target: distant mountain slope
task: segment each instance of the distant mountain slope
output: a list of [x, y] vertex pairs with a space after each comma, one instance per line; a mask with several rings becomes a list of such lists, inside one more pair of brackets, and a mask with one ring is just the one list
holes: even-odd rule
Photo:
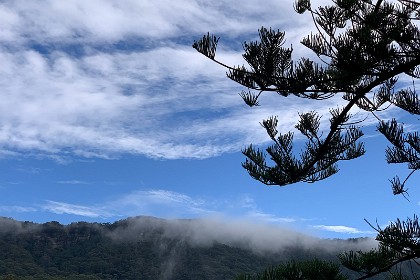
[[278, 228], [237, 222], [226, 222], [214, 220], [166, 220], [149, 217], [137, 217], [123, 220], [110, 224], [89, 223], [81, 222], [64, 226], [56, 222], [37, 224], [26, 222], [20, 222], [5, 218], [0, 218], [0, 279], [218, 279], [234, 279], [240, 272], [258, 272], [269, 266], [293, 259], [297, 260], [317, 257], [330, 260], [336, 260], [336, 254], [349, 249], [368, 249], [376, 245], [372, 239], [332, 240], [322, 240]]

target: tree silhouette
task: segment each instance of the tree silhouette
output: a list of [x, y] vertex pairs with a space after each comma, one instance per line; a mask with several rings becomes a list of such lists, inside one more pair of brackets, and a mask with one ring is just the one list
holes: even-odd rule
[[[318, 61], [303, 57], [296, 61], [292, 59], [293, 48], [284, 46], [285, 32], [262, 27], [259, 31], [259, 41], [245, 42], [243, 57], [248, 65], [230, 66], [216, 60], [216, 50], [219, 38], [209, 33], [192, 45], [196, 50], [227, 69], [227, 77], [248, 89], [239, 93], [245, 103], [251, 107], [260, 105], [259, 98], [263, 93], [274, 92], [283, 97], [293, 96], [313, 100], [324, 100], [340, 95], [345, 101], [344, 107], [330, 108], [329, 129], [320, 130], [321, 116], [315, 111], [299, 113], [295, 127], [305, 138], [304, 149], [298, 153], [294, 147], [293, 132], [281, 133], [277, 130], [278, 119], [274, 116], [262, 121], [262, 125], [271, 139], [273, 144], [264, 149], [250, 145], [242, 150], [246, 158], [242, 165], [253, 178], [267, 185], [283, 186], [299, 182], [315, 182], [326, 178], [338, 172], [338, 162], [360, 157], [365, 153], [361, 127], [363, 120], [358, 122], [350, 112], [355, 109], [368, 112], [378, 120], [377, 130], [388, 140], [390, 145], [385, 151], [387, 163], [405, 163], [411, 172], [403, 181], [397, 176], [389, 180], [394, 194], [401, 194], [406, 197], [408, 180], [420, 167], [420, 137], [417, 131], [404, 130], [404, 125], [395, 118], [383, 121], [376, 112], [395, 106], [412, 115], [420, 115], [420, 102], [415, 83], [420, 77], [420, 34], [418, 24], [420, 17], [420, 3], [412, 0], [387, 1], [383, 0], [332, 0], [332, 5], [316, 8], [312, 8], [310, 0], [298, 0], [293, 4], [297, 13], [310, 13], [317, 32], [302, 39], [301, 43], [318, 56]], [[344, 265], [363, 274], [365, 278], [386, 271], [395, 264], [420, 257], [420, 232], [417, 216], [404, 222], [398, 221], [383, 229], [374, 227], [378, 232], [379, 249], [369, 252], [349, 252], [339, 257]], [[397, 80], [403, 76], [411, 78], [414, 83], [409, 87], [403, 87]]]

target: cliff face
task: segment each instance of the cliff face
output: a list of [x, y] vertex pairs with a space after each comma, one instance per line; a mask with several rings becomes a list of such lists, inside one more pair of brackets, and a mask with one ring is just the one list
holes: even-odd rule
[[[234, 279], [240, 272], [256, 272], [261, 271], [268, 266], [292, 259], [296, 260], [317, 257], [324, 259], [336, 260], [335, 256], [338, 252], [327, 247], [344, 248], [349, 246], [356, 248], [368, 240], [339, 241], [329, 240], [329, 241], [295, 235], [296, 243], [291, 242], [292, 234], [279, 232], [278, 240], [291, 239], [284, 246], [276, 248], [279, 242], [260, 235], [268, 230], [263, 229], [252, 236], [246, 237], [244, 228], [238, 229], [243, 235], [231, 236], [222, 229], [223, 225], [214, 223], [209, 226], [198, 220], [165, 220], [148, 217], [138, 217], [105, 224], [80, 222], [64, 226], [56, 222], [37, 224], [26, 222], [19, 222], [4, 218], [0, 220], [0, 279]], [[220, 230], [210, 231], [220, 225]], [[233, 230], [240, 226], [230, 225]], [[301, 245], [307, 243], [312, 245]]]

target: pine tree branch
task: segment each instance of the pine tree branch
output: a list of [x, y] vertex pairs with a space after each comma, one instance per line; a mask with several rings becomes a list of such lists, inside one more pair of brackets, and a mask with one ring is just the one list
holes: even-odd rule
[[[333, 47], [330, 40], [329, 42], [328, 42], [325, 37], [323, 32], [321, 32], [321, 31], [314, 15], [315, 13], [318, 17], [322, 16], [320, 14], [316, 12], [311, 9], [309, 9], [310, 13], [311, 13], [312, 19], [318, 31], [318, 32], [324, 41], [324, 42], [328, 44], [329, 50], [330, 52], [336, 56], [337, 54]], [[332, 36], [330, 36], [330, 38], [335, 38]]]
[[378, 270], [372, 273], [367, 274], [361, 277], [356, 279], [356, 280], [360, 280], [367, 279], [382, 273], [385, 272], [389, 271], [390, 269], [396, 265], [405, 261], [406, 261], [420, 257], [420, 254], [416, 253], [410, 254], [403, 257]]
[[377, 14], [379, 10], [381, 3], [382, 5], [383, 0], [378, 0], [375, 7], [374, 13]]
[[375, 87], [380, 85], [389, 79], [400, 74], [413, 67], [420, 64], [420, 56], [415, 59], [405, 64], [399, 65], [395, 67], [391, 72], [385, 73], [381, 75], [375, 80], [371, 83], [355, 92], [355, 96], [345, 107], [342, 111], [337, 117], [331, 125], [329, 134], [327, 136], [324, 142], [321, 146], [315, 158], [308, 164], [306, 168], [301, 171], [297, 178], [304, 178], [307, 172], [319, 161], [323, 158], [327, 151], [333, 137], [337, 132], [339, 130], [339, 126], [345, 122], [345, 119], [354, 105], [369, 92]]

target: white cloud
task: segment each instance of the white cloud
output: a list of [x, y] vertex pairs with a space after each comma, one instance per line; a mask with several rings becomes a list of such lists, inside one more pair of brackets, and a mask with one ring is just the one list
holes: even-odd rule
[[247, 209], [245, 214], [246, 218], [259, 221], [270, 223], [290, 223], [297, 222], [297, 219], [289, 217], [280, 217], [276, 215], [270, 213], [266, 213], [260, 209], [257, 205], [257, 204], [253, 198], [246, 195], [241, 200], [239, 204], [241, 208]]
[[58, 184], [65, 184], [78, 185], [82, 185], [80, 184], [84, 185], [89, 183], [88, 182], [77, 180], [65, 180], [63, 181], [57, 181]]
[[41, 172], [45, 172], [49, 171], [48, 169], [44, 169], [37, 167], [25, 167], [19, 166], [16, 170], [23, 173], [34, 174], [40, 174]]
[[66, 214], [75, 215], [93, 218], [104, 218], [113, 216], [114, 215], [100, 208], [96, 207], [92, 207], [72, 204], [48, 200], [47, 203], [42, 206], [43, 210], [51, 212], [57, 214]]
[[353, 234], [374, 234], [374, 232], [370, 231], [362, 231], [356, 228], [340, 225], [329, 226], [327, 225], [314, 225], [313, 227], [317, 229], [338, 233]]
[[238, 89], [224, 77], [222, 70], [204, 59], [191, 48], [177, 47], [127, 54], [97, 54], [76, 59], [63, 53], [55, 53], [49, 57], [34, 51], [27, 51], [23, 53], [3, 54], [4, 68], [0, 69], [0, 85], [6, 98], [0, 100], [0, 143], [4, 150], [29, 151], [50, 155], [60, 153], [64, 150], [86, 157], [93, 156], [112, 157], [113, 154], [134, 153], [155, 157], [174, 158], [201, 158], [238, 150], [251, 140], [258, 143], [268, 140], [258, 122], [270, 115], [281, 112], [283, 126], [290, 128], [294, 124], [293, 118], [298, 110], [298, 104], [292, 105], [290, 101], [282, 101], [289, 107], [278, 108], [279, 101], [270, 101], [275, 97], [265, 96], [266, 106], [252, 110], [245, 108], [237, 93]]
[[[40, 207], [44, 210], [57, 214], [67, 214], [93, 218], [105, 218], [134, 216], [151, 215], [166, 217], [179, 216], [193, 216], [213, 213], [210, 203], [199, 198], [194, 198], [184, 194], [166, 190], [156, 190], [137, 191], [115, 197], [102, 203], [94, 202], [90, 205], [82, 205], [49, 200]], [[74, 183], [71, 181], [64, 183]]]
[[0, 206], [0, 212], [10, 212], [19, 213], [32, 212], [36, 212], [37, 210], [37, 209], [33, 207], [23, 206], [10, 206], [2, 205], [4, 206]]
[[[175, 158], [203, 158], [241, 149], [250, 137], [258, 142], [267, 140], [258, 124], [263, 113], [271, 109], [246, 111], [237, 93], [239, 88], [224, 76], [224, 70], [206, 59], [191, 48], [192, 38], [211, 29], [215, 32], [233, 35], [250, 32], [254, 34], [263, 21], [271, 25], [285, 21], [277, 14], [270, 13], [275, 9], [281, 13], [285, 12], [284, 3], [269, 1], [263, 7], [252, 0], [242, 3], [241, 8], [226, 0], [217, 4], [200, 1], [156, 1], [149, 3], [134, 1], [82, 1], [58, 2], [45, 0], [42, 5], [34, 2], [16, 1], [0, 5], [0, 12], [4, 17], [2, 32], [0, 36], [0, 85], [2, 89], [0, 105], [0, 145], [3, 155], [41, 155], [60, 160], [70, 155], [111, 158], [122, 153], [141, 154], [152, 157]], [[230, 52], [226, 46], [219, 57], [232, 65], [241, 57], [239, 53]], [[112, 47], [112, 42], [131, 43], [140, 40], [134, 48], [128, 51]], [[182, 46], [176, 44], [176, 40], [188, 37], [191, 42]], [[252, 119], [253, 125], [242, 124]], [[254, 15], [265, 15], [264, 20]]]
[[220, 1], [216, 3], [199, 0], [194, 1], [184, 0], [176, 1], [160, 0], [149, 2], [129, 0], [116, 2], [108, 0], [98, 0], [84, 1], [80, 0], [68, 1], [58, 1], [47, 0], [40, 2], [29, 2], [18, 0], [16, 1], [9, 1], [0, 6], [0, 14], [3, 22], [1, 39], [8, 41], [19, 39], [23, 41], [27, 40], [69, 42], [78, 41], [86, 42], [99, 40], [108, 41], [119, 41], [129, 37], [163, 38], [179, 36], [193, 32], [201, 34], [210, 30], [210, 26], [214, 32], [233, 33], [254, 31], [262, 25], [276, 26], [289, 24], [290, 18], [289, 13], [293, 11], [292, 3], [275, 1], [266, 1], [263, 6], [256, 0], [243, 1], [240, 6], [230, 1]]
[[4, 41], [9, 42], [15, 41], [19, 35], [19, 34], [16, 29], [16, 25], [17, 26], [19, 21], [19, 17], [15, 10], [13, 11], [7, 7], [1, 4], [0, 9], [0, 17], [3, 19], [0, 24], [0, 41]]
[[[243, 1], [240, 6], [230, 1], [173, 1], [161, 0], [152, 2], [126, 1], [56, 1], [30, 2], [19, 0], [0, 5], [0, 15], [3, 15], [0, 36], [0, 89], [0, 156], [36, 155], [63, 160], [70, 156], [113, 158], [125, 153], [172, 159], [179, 158], [204, 158], [239, 150], [249, 143], [260, 144], [269, 140], [258, 122], [272, 115], [280, 116], [280, 132], [288, 131], [295, 125], [298, 113], [312, 110], [315, 103], [295, 98], [280, 98], [274, 93], [263, 94], [260, 108], [247, 108], [237, 94], [243, 89], [225, 77], [225, 70], [192, 49], [191, 44], [194, 38], [209, 31], [221, 34], [226, 40], [222, 40], [218, 58], [230, 65], [242, 63], [241, 53], [231, 50], [229, 41], [240, 36], [253, 37], [260, 26], [286, 27], [292, 39], [288, 44], [298, 40], [308, 23], [303, 17], [289, 17], [293, 11], [292, 3], [268, 1], [261, 5], [255, 0]], [[327, 126], [328, 108], [337, 106], [338, 99], [316, 104]], [[128, 49], [117, 45], [129, 45]]]
[[195, 198], [188, 195], [172, 191], [159, 189], [153, 190], [141, 190], [132, 192], [118, 197], [109, 202], [106, 203], [106, 207], [123, 216], [152, 215], [156, 215], [165, 217], [174, 216], [183, 216], [209, 214], [214, 212], [210, 203], [200, 198]]
[[[265, 211], [259, 207], [253, 198], [248, 195], [244, 195], [238, 199], [227, 199], [223, 200], [193, 196], [183, 193], [161, 189], [151, 189], [149, 190], [140, 190], [112, 197], [103, 202], [93, 201], [89, 205], [85, 205], [49, 200], [39, 207], [43, 210], [60, 215], [65, 214], [93, 218], [110, 219], [139, 216], [151, 216], [165, 218], [184, 218], [188, 219], [197, 218], [238, 219], [256, 224], [263, 224], [277, 226], [290, 226], [314, 233], [313, 229], [320, 231], [325, 231], [343, 235], [372, 235], [376, 233], [342, 225], [311, 225], [307, 223], [314, 220], [303, 217], [289, 217], [276, 215]], [[11, 212], [19, 212], [18, 208], [7, 208]], [[28, 208], [28, 211], [39, 211], [35, 208]]]
[[149, 190], [139, 190], [117, 196], [109, 199], [103, 202], [94, 202], [90, 205], [81, 205], [63, 202], [53, 201], [49, 201], [41, 206], [42, 209], [57, 214], [68, 214], [96, 218], [105, 218], [135, 216], [153, 216], [169, 218], [179, 217], [192, 218], [222, 216], [229, 216], [261, 223], [281, 224], [288, 223], [288, 224], [305, 220], [286, 217], [282, 217], [267, 213], [260, 209], [252, 198], [248, 196], [241, 200], [231, 199], [221, 201], [217, 199], [197, 197], [192, 196], [182, 193], [161, 189], [151, 189]]
[[251, 211], [247, 213], [248, 217], [255, 219], [261, 220], [266, 222], [275, 223], [289, 223], [296, 222], [296, 219], [292, 218], [282, 217], [278, 217], [275, 215], [261, 212], [255, 211]]

